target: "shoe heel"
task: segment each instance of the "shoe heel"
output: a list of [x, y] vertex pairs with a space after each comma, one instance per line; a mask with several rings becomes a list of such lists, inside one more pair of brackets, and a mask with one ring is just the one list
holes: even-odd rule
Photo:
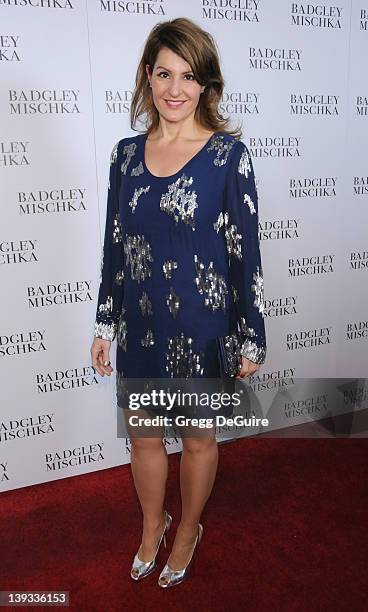
[[198, 542], [199, 544], [202, 539], [203, 533], [203, 526], [200, 522], [198, 525]]
[[165, 529], [163, 537], [163, 542], [165, 550], [167, 546], [166, 535], [170, 528], [173, 520], [171, 515], [166, 511], [165, 510], [166, 516], [166, 522]]
[[160, 538], [156, 551], [155, 556], [151, 561], [145, 562], [140, 560], [137, 553], [134, 558], [130, 574], [133, 579], [137, 581], [147, 576], [153, 572], [157, 568], [156, 558], [160, 548], [162, 540], [166, 549], [166, 533], [170, 527], [172, 522], [172, 517], [165, 509], [165, 515], [166, 517], [164, 530]]
[[198, 532], [192, 555], [186, 567], [181, 570], [173, 570], [169, 567], [168, 563], [166, 563], [159, 577], [158, 581], [158, 585], [163, 588], [167, 588], [172, 587], [179, 584], [185, 580], [188, 576], [190, 568], [193, 562], [197, 547], [202, 538], [203, 532], [203, 525], [200, 523], [198, 523]]

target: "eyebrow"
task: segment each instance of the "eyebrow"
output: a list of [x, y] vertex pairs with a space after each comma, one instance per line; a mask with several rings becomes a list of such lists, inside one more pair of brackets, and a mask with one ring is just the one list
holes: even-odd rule
[[[158, 66], [156, 67], [157, 71], [159, 69], [163, 69], [169, 72], [171, 71], [163, 66]], [[187, 71], [185, 71], [181, 74], [185, 74], [192, 73], [194, 72], [191, 70]]]

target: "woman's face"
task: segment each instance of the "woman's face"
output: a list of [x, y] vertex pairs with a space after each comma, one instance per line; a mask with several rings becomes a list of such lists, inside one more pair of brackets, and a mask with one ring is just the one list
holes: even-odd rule
[[146, 72], [151, 84], [152, 90], [153, 100], [159, 114], [166, 120], [172, 122], [182, 121], [194, 113], [199, 101], [200, 95], [204, 88], [195, 79], [190, 64], [169, 49], [165, 47], [160, 49], [151, 76], [149, 72], [149, 67], [146, 63]]

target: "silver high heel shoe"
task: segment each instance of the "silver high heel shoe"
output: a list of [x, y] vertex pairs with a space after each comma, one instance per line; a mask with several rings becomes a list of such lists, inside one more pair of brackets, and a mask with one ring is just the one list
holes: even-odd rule
[[201, 523], [198, 523], [198, 532], [191, 557], [186, 567], [180, 570], [172, 570], [167, 563], [164, 567], [159, 577], [158, 582], [159, 586], [163, 588], [167, 588], [172, 587], [184, 581], [188, 576], [190, 567], [192, 563], [197, 545], [201, 541], [203, 533], [203, 527]]
[[147, 562], [144, 562], [138, 558], [138, 553], [135, 555], [131, 569], [131, 578], [134, 580], [139, 580], [147, 576], [153, 572], [156, 568], [156, 558], [162, 541], [164, 542], [164, 546], [166, 549], [166, 535], [171, 525], [172, 521], [172, 517], [165, 509], [165, 527], [161, 535], [157, 546], [155, 555], [153, 559]]

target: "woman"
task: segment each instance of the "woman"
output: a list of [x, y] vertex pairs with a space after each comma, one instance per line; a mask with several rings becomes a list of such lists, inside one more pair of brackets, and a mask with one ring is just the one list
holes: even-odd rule
[[[93, 345], [91, 350], [93, 367], [103, 376], [112, 372], [109, 356], [111, 342], [117, 336], [116, 370], [118, 404], [125, 407], [120, 393], [129, 378], [215, 378], [221, 375], [216, 341], [236, 329], [242, 329], [241, 363], [237, 377], [243, 378], [256, 372], [265, 360], [266, 344], [263, 314], [263, 279], [258, 237], [258, 203], [252, 162], [247, 147], [239, 138], [239, 130], [228, 130], [229, 121], [217, 111], [224, 85], [215, 44], [211, 36], [187, 18], [179, 18], [155, 25], [147, 40], [137, 72], [136, 85], [131, 107], [131, 125], [133, 130], [138, 117], [146, 115], [147, 132], [121, 140], [112, 148], [103, 259]], [[182, 512], [171, 552], [158, 580], [160, 587], [172, 587], [186, 579], [195, 550], [202, 537], [201, 513], [211, 492], [217, 469], [218, 451], [214, 428], [205, 436], [182, 436], [183, 448], [180, 471]], [[149, 575], [156, 567], [156, 555], [173, 519], [164, 508], [167, 456], [163, 440], [164, 428], [158, 428], [156, 437], [131, 435], [131, 468], [143, 515], [142, 540], [131, 569], [131, 578], [138, 580]]]

